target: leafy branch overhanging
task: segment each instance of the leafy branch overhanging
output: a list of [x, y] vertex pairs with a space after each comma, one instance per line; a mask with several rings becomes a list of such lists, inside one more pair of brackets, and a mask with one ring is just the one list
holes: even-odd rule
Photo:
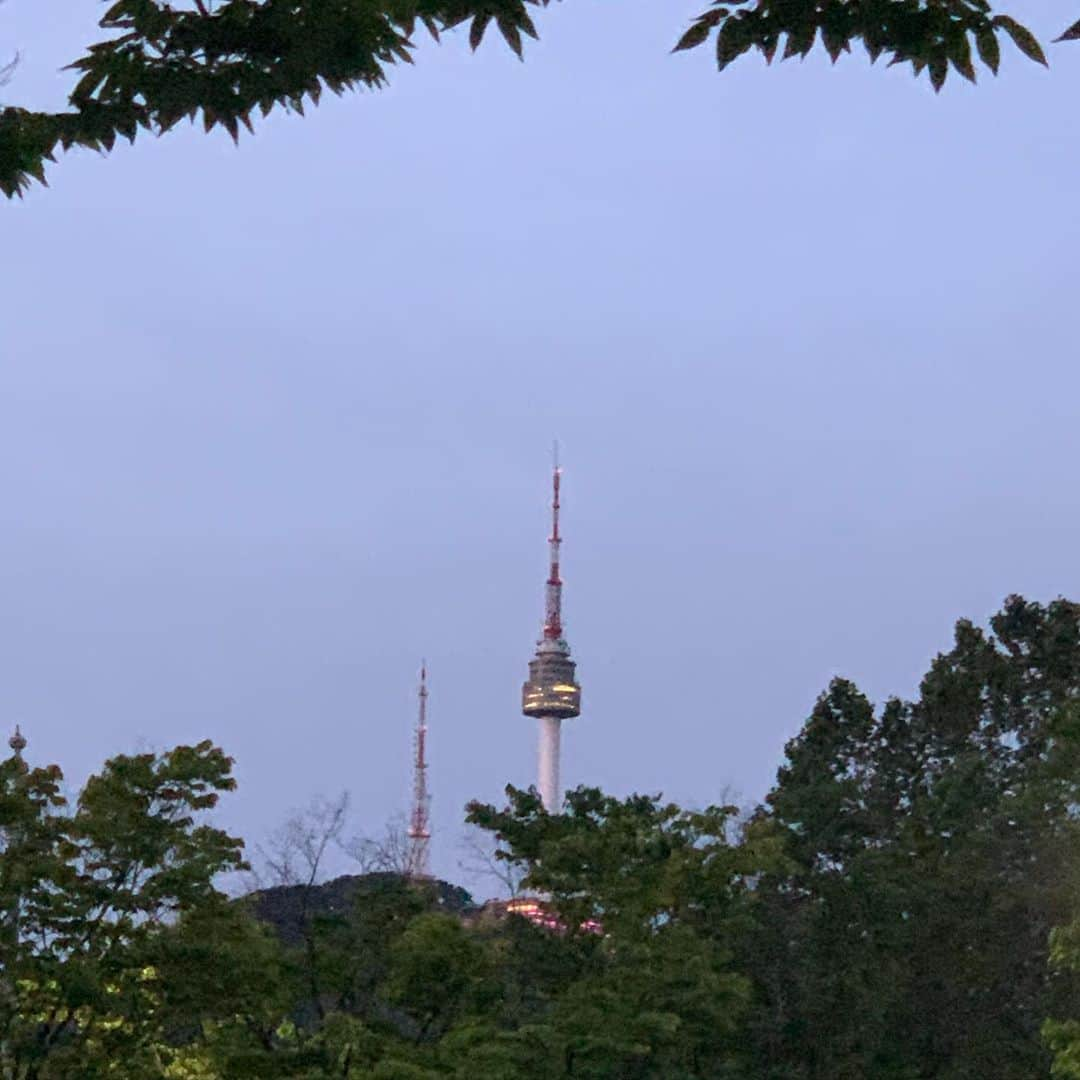
[[[306, 103], [317, 104], [323, 92], [384, 87], [391, 65], [413, 62], [416, 28], [422, 27], [437, 41], [443, 32], [467, 25], [470, 45], [475, 50], [493, 25], [516, 55], [522, 58], [525, 37], [538, 38], [530, 10], [549, 6], [550, 0], [181, 0], [176, 6], [159, 0], [114, 0], [98, 24], [109, 35], [68, 66], [79, 75], [65, 111], [52, 114], [10, 105], [0, 110], [0, 193], [20, 196], [34, 180], [45, 183], [45, 165], [58, 151], [78, 146], [109, 152], [119, 137], [133, 142], [140, 130], [162, 135], [184, 119], [200, 120], [207, 131], [220, 125], [236, 140], [242, 126], [252, 131], [252, 115], [280, 108], [303, 113]], [[910, 63], [916, 74], [926, 72], [936, 90], [944, 84], [950, 67], [970, 81], [976, 78], [976, 59], [996, 74], [1004, 35], [1029, 59], [1045, 65], [1046, 55], [1034, 34], [1011, 16], [994, 10], [989, 0], [714, 0], [679, 39], [674, 51], [693, 49], [713, 40], [719, 69], [754, 48], [766, 58], [805, 56], [819, 40], [834, 61], [860, 41], [873, 61], [885, 54], [891, 64]], [[1079, 20], [1057, 40], [1080, 39]]]

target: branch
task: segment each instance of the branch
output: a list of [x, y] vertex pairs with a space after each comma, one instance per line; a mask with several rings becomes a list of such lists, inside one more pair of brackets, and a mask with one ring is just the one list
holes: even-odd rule
[[413, 871], [411, 845], [405, 820], [399, 815], [389, 820], [380, 836], [374, 838], [357, 836], [341, 844], [342, 851], [356, 862], [362, 874], [375, 872], [392, 873], [407, 876]]
[[490, 832], [483, 831], [473, 826], [464, 833], [459, 845], [462, 855], [458, 862], [459, 869], [466, 875], [494, 881], [499, 889], [509, 898], [517, 897], [522, 891], [525, 869], [519, 864], [506, 857], [506, 850]]
[[13, 59], [5, 65], [0, 65], [0, 86], [6, 85], [10, 80], [20, 60], [20, 56], [17, 52]]
[[[674, 51], [693, 49], [707, 42], [715, 31], [715, 55], [720, 71], [751, 49], [757, 49], [770, 64], [784, 39], [783, 59], [807, 56], [819, 38], [834, 63], [856, 43], [861, 43], [873, 62], [885, 54], [891, 65], [908, 63], [916, 76], [926, 70], [936, 91], [943, 86], [950, 68], [972, 82], [976, 81], [975, 57], [995, 75], [1000, 63], [1000, 37], [1005, 34], [1027, 58], [1046, 66], [1048, 61], [1038, 40], [1029, 29], [1007, 14], [995, 14], [987, 0], [713, 0], [708, 11], [699, 16], [676, 44]], [[1080, 36], [1079, 22], [1057, 40], [1070, 40]]]
[[377, 90], [386, 84], [388, 67], [401, 62], [412, 63], [414, 29], [418, 20], [436, 40], [443, 31], [471, 21], [469, 40], [475, 50], [492, 22], [515, 53], [522, 56], [522, 35], [537, 36], [527, 7], [548, 5], [549, 0], [344, 0], [330, 5], [320, 0], [227, 0], [214, 10], [198, 0], [193, 8], [177, 10], [162, 0], [117, 0], [98, 24], [114, 36], [95, 44], [68, 68], [81, 74], [69, 97], [70, 111], [48, 114], [11, 107], [0, 110], [0, 191], [10, 197], [23, 194], [33, 179], [45, 184], [44, 164], [75, 145], [110, 152], [119, 136], [133, 143], [140, 129], [161, 135], [184, 119], [201, 119], [206, 131], [221, 125], [236, 142], [241, 124], [252, 132], [252, 114], [257, 110], [264, 116], [276, 108], [303, 113], [306, 101], [317, 105], [325, 88], [338, 95], [361, 86]]
[[327, 848], [333, 843], [339, 845], [348, 814], [349, 797], [347, 792], [342, 792], [333, 802], [322, 798], [315, 798], [305, 810], [296, 812], [268, 838], [266, 846], [258, 845], [257, 850], [275, 885], [293, 885], [302, 884], [309, 888], [319, 881]]

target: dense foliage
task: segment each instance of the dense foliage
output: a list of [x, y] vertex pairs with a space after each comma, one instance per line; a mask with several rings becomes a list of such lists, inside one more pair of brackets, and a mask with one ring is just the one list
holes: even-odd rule
[[331, 1080], [563, 1080], [567, 1078], [646, 1080], [1019, 1080], [1080, 1076], [1080, 711], [1080, 606], [1062, 600], [1043, 606], [1012, 597], [987, 632], [961, 621], [951, 651], [935, 658], [914, 701], [891, 700], [876, 710], [851, 682], [834, 680], [791, 743], [766, 803], [741, 820], [731, 806], [689, 810], [644, 795], [618, 799], [586, 787], [570, 793], [560, 814], [545, 813], [534, 791], [509, 790], [507, 806], [470, 805], [469, 820], [498, 838], [500, 856], [546, 904], [546, 928], [501, 910], [475, 909], [460, 891], [382, 871], [328, 884], [301, 882], [228, 902], [213, 886], [214, 875], [241, 865], [240, 843], [198, 819], [232, 783], [228, 759], [210, 745], [111, 760], [68, 809], [57, 769], [31, 769], [16, 755], [0, 765], [0, 1075], [27, 1080], [106, 1076], [120, 1080]]
[[[524, 38], [538, 36], [529, 10], [548, 6], [550, 0], [187, 0], [112, 0], [99, 25], [107, 35], [69, 66], [78, 74], [66, 112], [48, 113], [12, 106], [0, 110], [0, 193], [21, 194], [33, 179], [44, 182], [44, 167], [59, 148], [84, 147], [109, 151], [119, 136], [133, 141], [140, 130], [162, 134], [184, 119], [200, 119], [208, 131], [219, 124], [237, 139], [241, 125], [251, 130], [251, 115], [278, 107], [303, 112], [305, 102], [315, 104], [326, 89], [338, 94], [358, 86], [381, 87], [394, 63], [413, 61], [415, 30], [421, 26], [436, 39], [446, 30], [467, 24], [471, 47], [477, 48], [491, 25], [520, 57]], [[784, 42], [782, 57], [805, 56], [819, 39], [833, 59], [860, 42], [873, 60], [882, 55], [927, 74], [938, 89], [951, 68], [974, 81], [976, 58], [996, 74], [1003, 37], [1011, 40], [1027, 58], [1046, 64], [1043, 48], [1030, 30], [987, 0], [714, 0], [677, 43], [676, 50], [694, 48], [713, 38], [719, 68], [755, 48], [770, 61]], [[1080, 21], [1062, 35], [1063, 40], [1080, 37]]]
[[763, 993], [758, 1059], [763, 1076], [844, 1077], [1028, 1078], [1048, 1075], [1049, 1060], [1038, 1034], [1047, 1015], [1080, 1016], [1077, 981], [1047, 972], [1047, 934], [1076, 911], [1078, 835], [1074, 812], [1080, 793], [1080, 728], [1074, 702], [1080, 683], [1080, 607], [1061, 600], [1045, 608], [1013, 598], [992, 622], [992, 638], [967, 622], [958, 623], [954, 648], [934, 661], [915, 702], [889, 701], [878, 714], [851, 683], [835, 681], [788, 750], [765, 813], [785, 834], [792, 870], [760, 888], [767, 910], [745, 958], [757, 968]]
[[241, 867], [240, 841], [198, 820], [233, 783], [230, 760], [208, 743], [163, 754], [116, 757], [86, 783], [73, 809], [61, 793], [62, 776], [57, 768], [30, 769], [17, 753], [0, 766], [0, 1075], [18, 1080], [42, 1077], [93, 1077], [117, 1074], [111, 1063], [123, 1059], [131, 1075], [157, 1075], [168, 1027], [166, 1004], [170, 980], [185, 981], [185, 959], [176, 953], [162, 928], [188, 913], [201, 922], [226, 908], [212, 881], [218, 874]]

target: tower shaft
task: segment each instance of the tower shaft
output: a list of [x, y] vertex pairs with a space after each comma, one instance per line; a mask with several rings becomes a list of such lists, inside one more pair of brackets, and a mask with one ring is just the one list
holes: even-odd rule
[[421, 668], [420, 684], [418, 691], [418, 714], [414, 737], [413, 793], [408, 834], [409, 840], [409, 875], [414, 878], [430, 878], [430, 793], [428, 788], [426, 751], [427, 731], [427, 706], [426, 663]]
[[562, 795], [560, 781], [561, 719], [550, 716], [542, 716], [539, 721], [538, 770], [538, 791], [544, 806], [550, 812], [556, 812], [561, 804]]

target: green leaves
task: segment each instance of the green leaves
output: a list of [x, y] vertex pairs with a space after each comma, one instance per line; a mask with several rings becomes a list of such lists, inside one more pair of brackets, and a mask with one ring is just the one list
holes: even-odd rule
[[[675, 52], [702, 46], [716, 30], [716, 59], [720, 71], [749, 50], [756, 49], [770, 62], [782, 37], [786, 40], [782, 58], [805, 57], [819, 39], [833, 62], [861, 41], [872, 61], [887, 53], [890, 64], [909, 63], [916, 75], [926, 71], [935, 90], [942, 88], [950, 68], [973, 83], [976, 78], [973, 54], [996, 75], [1000, 61], [999, 36], [1004, 33], [1025, 56], [1041, 64], [1047, 63], [1042, 47], [1031, 31], [1007, 14], [994, 14], [988, 0], [714, 0], [710, 10], [697, 17], [675, 46]], [[1058, 40], [1071, 40], [1080, 36], [1079, 22]]]
[[383, 988], [386, 1000], [407, 1012], [417, 1024], [420, 1038], [429, 1039], [440, 1036], [461, 1013], [480, 982], [484, 963], [483, 949], [467, 932], [458, 918], [440, 913], [419, 915], [392, 946], [390, 975]]
[[[112, 35], [93, 45], [68, 67], [78, 73], [66, 113], [47, 114], [14, 107], [0, 109], [0, 194], [20, 197], [34, 180], [45, 184], [45, 163], [55, 160], [56, 151], [80, 146], [108, 153], [121, 137], [133, 142], [140, 130], [162, 134], [183, 120], [200, 121], [206, 132], [221, 126], [236, 142], [242, 127], [253, 132], [253, 115], [280, 109], [301, 113], [327, 90], [338, 95], [359, 87], [381, 89], [393, 64], [414, 62], [414, 29], [419, 22], [436, 41], [444, 31], [467, 26], [469, 45], [477, 50], [493, 26], [514, 54], [523, 59], [525, 39], [539, 36], [530, 12], [551, 0], [232, 0], [211, 5], [202, 0], [181, 7], [158, 0], [114, 0], [99, 24]], [[1046, 65], [1044, 50], [1030, 30], [1006, 13], [995, 14], [989, 0], [714, 0], [678, 39], [673, 51], [695, 50], [712, 40], [719, 70], [755, 49], [771, 62], [783, 40], [782, 58], [805, 57], [819, 40], [833, 62], [860, 41], [873, 62], [884, 53], [892, 64], [909, 63], [916, 75], [926, 72], [936, 90], [942, 88], [950, 69], [973, 82], [977, 73], [974, 58], [996, 75], [1000, 64], [1000, 37], [1005, 36], [1027, 58]], [[1080, 22], [1075, 22], [1057, 41], [1080, 40]], [[0, 66], [0, 83], [10, 69]]]
[[60, 150], [80, 146], [108, 152], [119, 136], [133, 141], [140, 130], [163, 134], [182, 120], [200, 121], [206, 132], [221, 126], [235, 142], [242, 127], [253, 131], [252, 115], [257, 109], [264, 117], [276, 107], [302, 114], [306, 103], [317, 104], [325, 88], [338, 95], [361, 86], [376, 89], [386, 84], [389, 67], [413, 59], [412, 33], [418, 20], [432, 36], [467, 23], [471, 47], [478, 48], [492, 23], [517, 57], [523, 57], [524, 38], [538, 36], [529, 9], [546, 6], [551, 0], [380, 0], [224, 0], [212, 8], [197, 0], [194, 8], [178, 8], [161, 0], [115, 0], [99, 24], [113, 35], [91, 47], [68, 68], [78, 73], [67, 113], [47, 114], [12, 108], [0, 110], [0, 193], [21, 196], [33, 180], [45, 183], [44, 166]]
[[697, 925], [707, 912], [717, 913], [742, 904], [750, 878], [775, 862], [776, 854], [768, 844], [734, 844], [729, 841], [734, 807], [713, 807], [691, 812], [652, 796], [636, 795], [620, 800], [586, 786], [566, 794], [566, 813], [554, 815], [545, 812], [535, 792], [507, 788], [510, 804], [502, 810], [475, 802], [468, 807], [468, 821], [496, 834], [503, 846], [498, 856], [527, 869], [523, 885], [548, 895], [571, 933], [598, 921], [607, 933], [628, 939], [651, 937], [658, 926], [682, 922]]
[[[751, 998], [749, 980], [732, 961], [731, 944], [753, 924], [761, 876], [780, 870], [779, 844], [768, 822], [748, 827], [736, 842], [732, 807], [711, 806], [695, 812], [644, 794], [618, 799], [584, 786], [566, 795], [566, 813], [547, 814], [535, 792], [510, 788], [505, 809], [474, 803], [468, 809], [468, 821], [497, 834], [504, 857], [527, 868], [525, 886], [544, 894], [558, 918], [555, 928], [544, 933], [527, 926], [562, 964], [565, 976], [552, 991], [539, 1042], [549, 1048], [549, 1071], [503, 1072], [506, 1076], [686, 1078], [752, 1074], [736, 1067], [748, 1034], [739, 1024]], [[530, 954], [530, 972], [540, 966]]]
[[235, 929], [237, 913], [226, 910], [213, 882], [217, 874], [241, 867], [241, 842], [199, 820], [202, 813], [212, 808], [220, 792], [232, 790], [231, 760], [208, 742], [158, 755], [118, 756], [87, 781], [72, 815], [60, 793], [61, 773], [57, 767], [29, 770], [19, 757], [0, 762], [0, 964], [5, 976], [5, 992], [0, 994], [0, 1071], [5, 1075], [98, 1075], [103, 1061], [128, 1060], [132, 1077], [153, 1075], [141, 1056], [161, 1031], [163, 967], [178, 954], [160, 950], [162, 927], [179, 913], [188, 913], [207, 935], [222, 918]]
[[[768, 803], [774, 822], [783, 832], [791, 869], [759, 887], [766, 915], [763, 930], [745, 946], [768, 1004], [762, 1022], [771, 1025], [760, 1075], [791, 1075], [808, 1058], [829, 1062], [827, 1076], [994, 1076], [996, 1080], [1021, 1080], [1049, 1074], [1049, 1062], [1037, 1035], [1045, 1015], [1080, 1016], [1080, 982], [1046, 976], [1048, 928], [1075, 911], [1080, 888], [1080, 834], [1074, 810], [1080, 802], [1080, 606], [1060, 599], [1044, 606], [1013, 596], [985, 631], [963, 619], [957, 624], [954, 646], [932, 662], [915, 701], [891, 700], [878, 714], [851, 684], [838, 679], [818, 701], [801, 733], [790, 744]], [[1056, 954], [1079, 970], [1076, 927], [1055, 937]], [[1080, 1061], [1080, 1038], [1069, 1051]]]
[[1061, 35], [1054, 41], [1068, 41], [1080, 39], [1080, 19], [1073, 24]]
[[1030, 59], [1043, 65], [1048, 66], [1047, 60], [1040, 44], [1031, 31], [1007, 15], [999, 15], [992, 20], [993, 27], [1006, 31], [1018, 49]]
[[998, 74], [1000, 62], [1000, 47], [997, 36], [994, 32], [992, 27], [983, 27], [976, 32], [975, 39], [979, 57], [983, 64], [990, 69], [993, 74]]
[[455, 0], [449, 3], [430, 3], [421, 5], [430, 21], [447, 30], [469, 21], [469, 43], [474, 52], [482, 43], [487, 27], [494, 22], [506, 43], [519, 58], [523, 58], [523, 35], [536, 39], [538, 35], [528, 10], [529, 6], [546, 6], [551, 0]]

